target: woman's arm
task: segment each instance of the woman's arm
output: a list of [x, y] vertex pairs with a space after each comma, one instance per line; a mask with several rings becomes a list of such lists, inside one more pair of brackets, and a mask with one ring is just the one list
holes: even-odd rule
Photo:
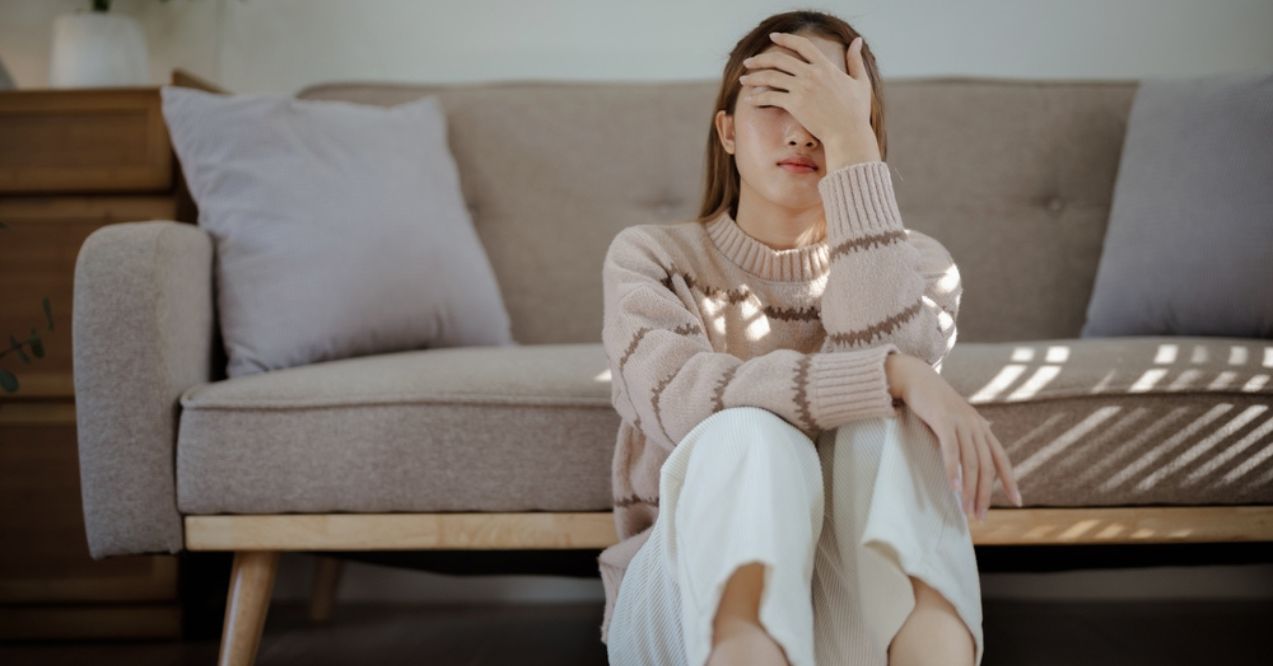
[[821, 320], [828, 334], [821, 351], [843, 351], [860, 349], [885, 342], [894, 343], [902, 353], [918, 357], [937, 370], [955, 342], [957, 315], [962, 289], [957, 268], [946, 249], [930, 236], [904, 229], [887, 163], [877, 160], [852, 163], [830, 171], [818, 183], [826, 216], [830, 266], [828, 281], [821, 300]]
[[831, 170], [819, 183], [827, 218], [831, 260], [830, 276], [822, 298], [822, 321], [829, 334], [822, 350], [859, 349], [872, 344], [897, 345], [905, 355], [887, 356], [885, 367], [891, 395], [898, 397], [935, 433], [951, 488], [960, 494], [966, 512], [984, 520], [996, 475], [1002, 480], [1007, 495], [1020, 507], [1023, 501], [1004, 448], [989, 427], [989, 422], [938, 374], [942, 362], [955, 342], [957, 313], [962, 290], [958, 270], [946, 249], [933, 238], [903, 229], [886, 163], [872, 159]]
[[891, 416], [895, 414], [884, 368], [885, 357], [899, 349], [889, 342], [868, 349], [808, 354], [783, 348], [746, 360], [713, 349], [700, 317], [665, 284], [667, 259], [647, 232], [633, 226], [619, 233], [608, 250], [603, 267], [605, 313], [603, 339], [611, 372], [612, 401], [619, 414], [630, 421], [650, 440], [669, 451], [696, 425], [720, 409], [737, 406], [756, 406], [775, 413], [811, 437], [859, 418]]

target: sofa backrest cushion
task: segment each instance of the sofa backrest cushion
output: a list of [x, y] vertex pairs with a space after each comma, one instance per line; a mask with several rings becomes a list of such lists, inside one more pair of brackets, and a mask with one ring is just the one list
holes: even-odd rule
[[[459, 167], [464, 197], [497, 276], [519, 343], [599, 342], [602, 316], [601, 263], [611, 239], [625, 226], [642, 223], [670, 223], [694, 219], [702, 197], [705, 150], [710, 130], [716, 82], [531, 82], [463, 84], [411, 84], [360, 81], [316, 84], [297, 92], [297, 97], [389, 105], [435, 94], [447, 112], [450, 144]], [[961, 341], [998, 341], [1077, 337], [1083, 321], [1101, 250], [1127, 114], [1136, 85], [1134, 81], [1107, 82], [938, 78], [884, 81], [889, 162], [904, 223], [943, 242], [959, 266], [965, 289], [959, 324]]]

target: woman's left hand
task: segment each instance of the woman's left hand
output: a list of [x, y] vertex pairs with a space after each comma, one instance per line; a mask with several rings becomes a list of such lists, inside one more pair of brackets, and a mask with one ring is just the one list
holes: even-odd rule
[[[772, 33], [771, 40], [798, 53], [804, 61], [782, 51], [768, 51], [744, 60], [744, 65], [751, 71], [739, 78], [743, 85], [752, 87], [743, 100], [758, 105], [775, 105], [785, 109], [804, 127], [828, 147], [846, 142], [861, 142], [868, 137], [874, 143], [874, 135], [870, 125], [872, 85], [861, 55], [862, 37], [856, 37], [845, 51], [847, 73], [843, 71], [806, 37], [788, 33]], [[768, 86], [771, 90], [756, 90], [754, 86]], [[756, 68], [773, 68], [755, 72]]]

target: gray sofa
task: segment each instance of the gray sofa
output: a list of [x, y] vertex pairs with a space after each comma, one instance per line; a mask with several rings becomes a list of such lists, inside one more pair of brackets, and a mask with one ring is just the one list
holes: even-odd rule
[[[343, 360], [226, 380], [215, 311], [212, 239], [197, 226], [169, 220], [109, 224], [87, 238], [77, 258], [74, 289], [73, 343], [84, 511], [92, 557], [193, 550], [236, 552], [221, 656], [228, 662], [252, 661], [280, 551], [475, 549], [600, 549], [617, 541], [611, 515], [610, 470], [616, 427], [601, 339], [601, 260], [613, 235], [627, 225], [688, 219], [696, 210], [715, 82], [677, 83], [523, 83], [427, 86], [357, 82], [310, 86], [297, 96], [387, 105], [437, 93], [447, 111], [450, 140], [474, 222], [497, 274], [518, 347], [433, 349]], [[944, 376], [988, 417], [1014, 463], [1026, 507], [1017, 510], [997, 488], [988, 522], [973, 527], [978, 545], [1273, 541], [1272, 347], [1268, 340], [1183, 337], [1079, 338], [1101, 251], [1134, 83], [941, 78], [887, 81], [888, 155], [905, 223], [938, 239], [953, 253], [964, 282], [958, 341], [943, 369]]]

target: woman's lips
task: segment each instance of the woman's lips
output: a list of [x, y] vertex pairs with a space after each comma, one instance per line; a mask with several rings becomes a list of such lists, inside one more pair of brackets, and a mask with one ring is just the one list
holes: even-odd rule
[[786, 162], [778, 164], [780, 167], [791, 173], [804, 174], [817, 172], [815, 167]]

